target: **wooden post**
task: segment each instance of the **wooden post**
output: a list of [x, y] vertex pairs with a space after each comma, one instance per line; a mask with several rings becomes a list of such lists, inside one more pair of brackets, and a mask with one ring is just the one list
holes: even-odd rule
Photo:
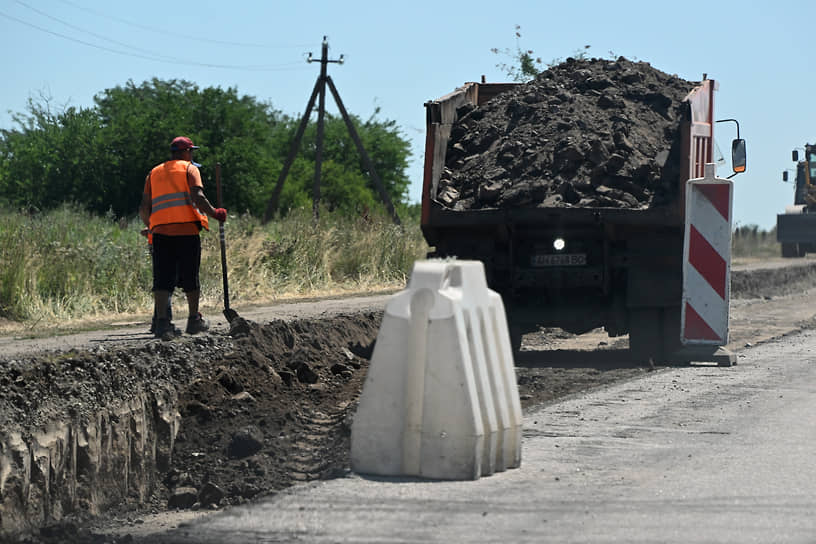
[[[320, 186], [321, 178], [324, 132], [325, 103], [326, 86], [327, 82], [351, 137], [357, 148], [373, 181], [380, 198], [385, 205], [395, 224], [401, 225], [399, 218], [383, 184], [377, 173], [347, 112], [332, 80], [327, 74], [327, 63], [343, 63], [343, 54], [336, 60], [328, 60], [328, 42], [324, 35], [320, 60], [321, 70], [315, 85], [286, 160], [266, 209], [263, 221], [264, 225], [271, 219], [278, 206], [278, 202], [284, 181], [290, 169], [298, 149], [316, 99], [319, 95], [318, 108], [317, 135], [314, 179], [313, 188], [313, 216], [316, 221], [319, 217]], [[309, 54], [308, 62], [318, 62]]]
[[315, 85], [304, 114], [298, 128], [292, 145], [276, 184], [273, 194], [268, 203], [263, 220], [263, 224], [266, 224], [271, 218], [278, 206], [278, 202], [285, 178], [286, 178], [293, 162], [309, 119], [319, 88], [319, 79]]
[[373, 180], [380, 197], [385, 205], [395, 224], [400, 225], [401, 223], [399, 218], [381, 180], [375, 170], [372, 162], [363, 145], [355, 128], [348, 115], [337, 90], [330, 76], [327, 76], [327, 82], [337, 105], [346, 124], [348, 130]]
[[318, 119], [317, 124], [317, 138], [315, 162], [315, 170], [313, 188], [313, 217], [316, 223], [319, 218], [320, 185], [321, 175], [324, 131], [325, 99], [326, 78], [328, 58], [328, 44], [324, 36], [324, 40], [322, 44], [321, 67], [320, 75], [318, 80], [319, 92]]

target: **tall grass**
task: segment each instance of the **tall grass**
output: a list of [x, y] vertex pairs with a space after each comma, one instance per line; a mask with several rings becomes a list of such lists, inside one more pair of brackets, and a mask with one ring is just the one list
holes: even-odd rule
[[767, 232], [755, 225], [736, 226], [732, 234], [732, 255], [734, 259], [761, 259], [776, 258], [781, 256], [781, 247], [779, 243], [776, 239], [776, 231], [775, 227]]
[[[149, 316], [152, 312], [152, 270], [147, 242], [139, 233], [143, 225], [136, 217], [126, 220], [95, 216], [67, 205], [59, 209], [32, 215], [0, 210], [0, 328], [71, 327], [82, 321], [100, 321]], [[229, 284], [232, 305], [263, 304], [292, 298], [371, 292], [403, 288], [415, 260], [424, 258], [428, 248], [422, 237], [417, 217], [404, 216], [404, 227], [394, 226], [387, 217], [350, 217], [323, 211], [318, 222], [313, 221], [311, 210], [297, 210], [264, 226], [252, 216], [231, 216], [225, 226]], [[213, 221], [211, 232], [202, 233], [201, 302], [204, 313], [219, 311], [223, 303], [221, 260], [217, 222]], [[746, 226], [736, 228], [731, 239], [734, 259], [776, 258], [781, 254], [774, 232]], [[174, 299], [179, 317], [186, 317], [186, 301], [178, 292]]]
[[[0, 314], [6, 324], [66, 326], [82, 321], [105, 320], [152, 314], [151, 261], [146, 240], [139, 233], [143, 225], [139, 219], [121, 220], [96, 216], [66, 206], [53, 211], [32, 215], [0, 210]], [[396, 227], [386, 218], [351, 218], [323, 211], [316, 223], [310, 210], [291, 212], [286, 218], [263, 225], [251, 216], [231, 216], [225, 226], [226, 248], [231, 305], [266, 303], [289, 298], [387, 290], [402, 288], [415, 260], [425, 257], [427, 250], [416, 218], [403, 218], [404, 228]], [[201, 300], [203, 311], [216, 311], [223, 306], [223, 288], [218, 223], [212, 220], [211, 231], [202, 233]], [[174, 299], [179, 317], [186, 317], [186, 302], [178, 293]]]
[[95, 218], [65, 206], [52, 212], [30, 216], [16, 213], [0, 213], [0, 316], [20, 321], [66, 319], [103, 313], [130, 312], [146, 305], [150, 295], [144, 291], [151, 275], [146, 245], [136, 229], [121, 229], [111, 219]]

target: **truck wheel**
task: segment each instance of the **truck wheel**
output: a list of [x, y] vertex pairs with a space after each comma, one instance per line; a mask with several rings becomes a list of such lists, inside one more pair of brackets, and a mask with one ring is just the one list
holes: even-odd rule
[[645, 363], [650, 360], [654, 363], [665, 362], [671, 353], [681, 348], [680, 333], [680, 323], [681, 309], [677, 307], [630, 309], [629, 314], [629, 340], [630, 352], [634, 360]]
[[665, 307], [661, 309], [661, 321], [663, 333], [663, 339], [662, 344], [664, 360], [674, 352], [682, 348], [681, 338], [681, 306]]
[[629, 318], [629, 347], [631, 356], [639, 363], [662, 358], [662, 329], [660, 317], [660, 310], [656, 308], [630, 309]]
[[804, 244], [798, 244], [797, 251], [797, 256], [800, 257], [805, 257], [805, 256], [807, 252], [808, 246]]
[[521, 350], [522, 341], [524, 332], [526, 332], [522, 328], [513, 326], [512, 325], [507, 328], [509, 328], [509, 332], [511, 347], [514, 355], [518, 354]]
[[781, 254], [783, 258], [792, 258], [797, 257], [798, 251], [797, 244], [793, 243], [781, 243]]

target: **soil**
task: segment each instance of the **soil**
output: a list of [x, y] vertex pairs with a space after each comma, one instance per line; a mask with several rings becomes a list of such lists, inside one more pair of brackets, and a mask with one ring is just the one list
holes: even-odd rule
[[[126, 511], [133, 515], [176, 509], [216, 509], [239, 504], [299, 482], [342, 475], [348, 465], [349, 414], [359, 394], [382, 313], [363, 313], [329, 318], [271, 322], [263, 325], [238, 317], [226, 331], [168, 341], [152, 340], [137, 347], [23, 356], [1, 362], [0, 384], [6, 392], [0, 399], [0, 427], [4, 432], [46, 427], [49, 422], [64, 419], [66, 413], [78, 420], [92, 419], [101, 408], [123, 398], [163, 393], [168, 387], [177, 390], [181, 421], [169, 465], [156, 479], [160, 481], [146, 501], [121, 503], [105, 514], [109, 518]], [[22, 541], [64, 542], [74, 532], [78, 542], [92, 534], [85, 530], [91, 519], [79, 513]]]
[[[255, 500], [302, 481], [340, 477], [349, 471], [350, 422], [364, 379], [382, 315], [381, 311], [358, 311], [347, 314], [258, 322], [242, 318], [206, 334], [163, 342], [158, 340], [60, 352], [20, 354], [0, 360], [0, 433], [35, 428], [67, 413], [77, 420], [90, 417], [106, 403], [151, 392], [160, 395], [170, 389], [176, 392], [181, 419], [171, 458], [158, 474], [148, 496], [134, 496], [95, 515], [85, 512], [70, 513], [58, 522], [15, 537], [20, 542], [51, 544], [58, 542], [132, 542], [146, 520], [169, 515], [177, 523], [180, 515], [208, 512]], [[632, 379], [654, 370], [629, 359], [626, 337], [611, 342], [602, 331], [576, 336], [554, 328], [527, 335], [516, 363], [519, 392], [524, 410], [618, 381]], [[748, 282], [750, 291], [732, 290], [733, 297], [762, 295], [733, 303], [732, 349], [812, 324], [812, 310], [802, 296], [763, 295], [755, 283]], [[778, 267], [779, 284], [796, 285], [791, 270], [799, 270], [806, 283], [814, 271], [812, 266]], [[766, 287], [773, 289], [773, 272], [767, 272]]]
[[696, 84], [659, 71], [645, 62], [633, 62], [622, 57], [616, 60], [590, 59], [570, 59], [543, 72], [533, 80], [501, 94], [481, 106], [466, 105], [459, 108], [451, 132], [446, 153], [446, 165], [440, 177], [437, 200], [456, 210], [519, 207], [595, 207], [638, 208], [656, 206], [673, 201], [678, 187], [682, 122], [688, 118], [688, 104], [682, 101]]

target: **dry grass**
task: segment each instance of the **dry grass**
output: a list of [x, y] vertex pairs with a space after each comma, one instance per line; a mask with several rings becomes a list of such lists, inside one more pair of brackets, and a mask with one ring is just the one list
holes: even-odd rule
[[[67, 207], [34, 216], [0, 211], [0, 258], [5, 265], [0, 270], [0, 332], [14, 333], [43, 328], [73, 329], [113, 322], [142, 321], [152, 315], [151, 268], [147, 243], [139, 233], [142, 226], [139, 220], [124, 221], [92, 216]], [[250, 215], [231, 217], [225, 226], [231, 306], [266, 304], [290, 300], [388, 291], [403, 287], [414, 261], [423, 258], [428, 251], [415, 218], [403, 217], [404, 228], [395, 227], [388, 219], [375, 217], [362, 220], [324, 212], [317, 223], [309, 211], [294, 211], [285, 218], [263, 225]], [[210, 232], [202, 234], [201, 305], [203, 312], [219, 312], [223, 307], [223, 280], [217, 223]], [[173, 300], [186, 316], [186, 303], [179, 292]]]
[[734, 260], [741, 259], [754, 259], [777, 258], [781, 256], [781, 248], [779, 242], [776, 241], [776, 232], [775, 228], [769, 231], [762, 230], [756, 225], [739, 226], [734, 231], [732, 237], [732, 257]]
[[[0, 211], [0, 334], [26, 334], [36, 330], [72, 330], [114, 323], [142, 322], [152, 315], [151, 270], [147, 243], [139, 233], [142, 223], [135, 219], [125, 221], [93, 216], [66, 206], [56, 211], [33, 215]], [[225, 227], [231, 306], [275, 304], [282, 301], [394, 291], [404, 287], [415, 260], [424, 258], [428, 248], [421, 235], [417, 217], [403, 216], [404, 228], [395, 227], [387, 218], [355, 218], [324, 212], [316, 224], [309, 209], [290, 213], [286, 218], [263, 225], [251, 216], [232, 216]], [[223, 306], [223, 286], [218, 232], [216, 225], [211, 232], [202, 235], [201, 306], [204, 313], [219, 313]], [[774, 233], [749, 226], [736, 228], [732, 240], [734, 263], [780, 257], [780, 249]], [[173, 297], [180, 315], [186, 315], [186, 305], [182, 293]]]

